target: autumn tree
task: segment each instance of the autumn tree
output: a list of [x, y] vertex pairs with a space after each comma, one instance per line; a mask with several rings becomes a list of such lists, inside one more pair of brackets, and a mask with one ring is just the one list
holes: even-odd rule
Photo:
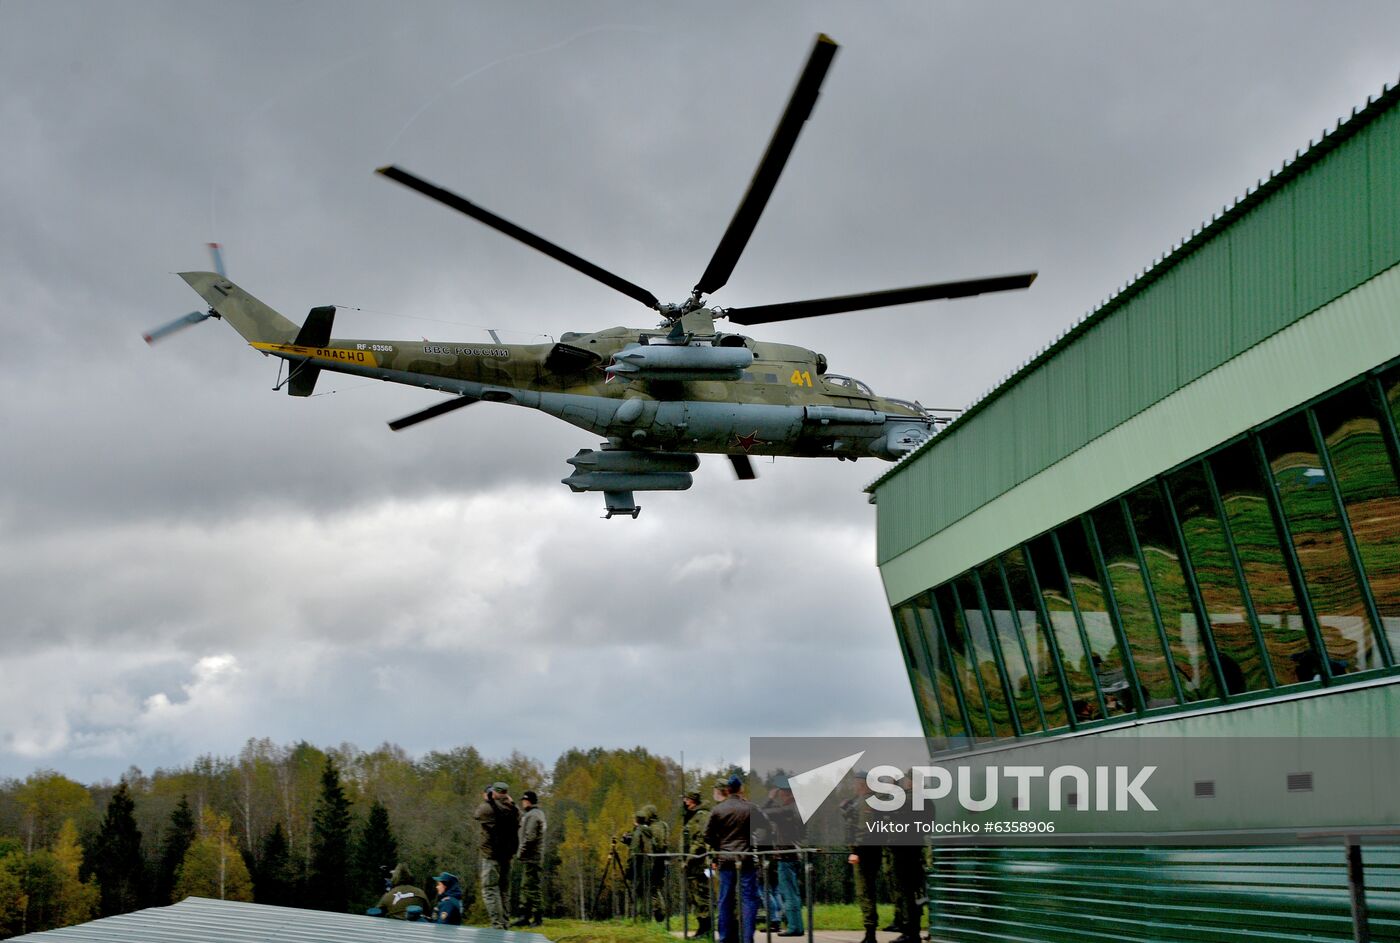
[[18, 839], [0, 838], [0, 938], [15, 936], [26, 932], [25, 918], [28, 907], [28, 899], [25, 889], [26, 856]]
[[30, 775], [18, 790], [17, 799], [24, 810], [25, 850], [30, 853], [48, 846], [54, 839], [63, 821], [80, 817], [91, 806], [91, 797], [85, 787], [51, 770], [43, 770]]
[[252, 881], [245, 863], [231, 836], [231, 818], [206, 809], [201, 820], [201, 833], [191, 844], [178, 872], [175, 884], [174, 899], [179, 900], [192, 896], [226, 900], [253, 901]]

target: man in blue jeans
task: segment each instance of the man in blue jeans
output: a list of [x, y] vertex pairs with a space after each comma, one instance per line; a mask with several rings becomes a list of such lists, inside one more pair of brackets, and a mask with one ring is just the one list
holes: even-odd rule
[[776, 895], [781, 904], [784, 928], [780, 936], [805, 936], [802, 912], [802, 901], [799, 886], [799, 858], [795, 850], [801, 845], [802, 825], [787, 776], [780, 776], [776, 778], [763, 809], [771, 828], [771, 843], [774, 850], [784, 852], [777, 856], [777, 882]]
[[[715, 850], [719, 874], [718, 921], [719, 943], [753, 943], [759, 899], [759, 891], [752, 828], [765, 828], [763, 812], [741, 795], [743, 782], [736, 772], [725, 783], [726, 798], [713, 808], [706, 829], [706, 844]], [[734, 902], [736, 881], [738, 885], [741, 904], [742, 939], [736, 940], [734, 922]]]

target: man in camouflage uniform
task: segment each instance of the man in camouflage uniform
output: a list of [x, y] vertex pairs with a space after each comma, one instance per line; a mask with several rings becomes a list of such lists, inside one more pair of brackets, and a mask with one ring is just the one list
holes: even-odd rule
[[877, 884], [883, 856], [883, 846], [878, 844], [867, 826], [879, 817], [865, 801], [873, 793], [866, 781], [866, 773], [862, 771], [854, 774], [857, 794], [840, 805], [850, 842], [849, 863], [854, 866], [854, 888], [862, 919], [864, 935], [860, 943], [877, 943], [876, 930], [879, 925], [877, 905]]
[[709, 807], [702, 802], [701, 793], [697, 790], [686, 792], [682, 798], [683, 808], [681, 826], [682, 852], [688, 856], [684, 861], [685, 890], [689, 912], [697, 918], [695, 937], [708, 935], [711, 929], [709, 880], [706, 874], [707, 862], [703, 855], [707, 848], [703, 840], [710, 813]]
[[[650, 868], [650, 881], [652, 916], [654, 921], [661, 922], [666, 918], [668, 910], [668, 898], [666, 882], [668, 871], [667, 865], [668, 859], [664, 857], [652, 857]], [[655, 804], [647, 804], [641, 808], [651, 839], [651, 852], [655, 855], [663, 855], [669, 851], [669, 824], [659, 816], [659, 812]]]
[[649, 854], [652, 850], [652, 837], [645, 810], [639, 808], [634, 813], [632, 826], [619, 837], [620, 842], [628, 848], [627, 876], [636, 912], [640, 914], [649, 903], [651, 895], [650, 882], [651, 878]]
[[[926, 877], [924, 847], [917, 825], [922, 817], [913, 811], [911, 802], [906, 801], [903, 807], [890, 814], [891, 819], [904, 825], [903, 838], [890, 845], [891, 875], [894, 886], [895, 910], [894, 928], [901, 934], [893, 943], [919, 943], [922, 929], [922, 919]], [[899, 782], [908, 795], [912, 787], [910, 776], [906, 774]]]
[[480, 877], [482, 898], [493, 928], [508, 929], [509, 878], [511, 861], [517, 851], [519, 819], [519, 811], [508, 793], [508, 785], [502, 781], [485, 788], [483, 802], [477, 806], [474, 816], [481, 826], [481, 854]]
[[522, 793], [520, 806], [523, 811], [520, 819], [518, 857], [521, 869], [520, 898], [521, 916], [514, 922], [514, 926], [541, 926], [543, 913], [542, 888], [542, 868], [544, 837], [546, 826], [545, 814], [538, 804], [537, 794], [530, 789]]
[[[416, 884], [414, 878], [406, 864], [399, 862], [386, 882], [388, 886], [385, 893], [370, 912], [385, 917], [402, 920], [419, 919], [427, 915], [428, 903], [424, 890]], [[409, 914], [409, 907], [418, 907], [416, 914]]]

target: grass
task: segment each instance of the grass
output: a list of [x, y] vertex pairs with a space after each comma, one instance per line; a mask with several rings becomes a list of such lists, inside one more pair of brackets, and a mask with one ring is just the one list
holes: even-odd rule
[[[662, 924], [648, 922], [638, 923], [619, 918], [605, 921], [588, 921], [573, 919], [546, 919], [541, 927], [527, 928], [528, 932], [540, 933], [555, 943], [675, 943], [674, 938], [668, 935]], [[679, 920], [673, 922], [673, 926], [679, 929]]]
[[[573, 919], [546, 919], [542, 927], [528, 928], [528, 932], [540, 933], [555, 943], [675, 943], [675, 938], [669, 935], [662, 924], [648, 921], [637, 923], [621, 918], [604, 921], [588, 921]], [[814, 927], [818, 930], [860, 930], [864, 927], [857, 904], [817, 904], [814, 908]], [[881, 925], [892, 918], [893, 908], [888, 904], [882, 904], [880, 909]], [[680, 915], [674, 915], [671, 924], [673, 931], [680, 931]], [[761, 931], [756, 939], [763, 939]], [[807, 914], [804, 907], [804, 922]]]

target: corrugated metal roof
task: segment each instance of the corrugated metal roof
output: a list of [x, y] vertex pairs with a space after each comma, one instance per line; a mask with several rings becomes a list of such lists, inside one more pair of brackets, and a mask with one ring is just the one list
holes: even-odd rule
[[1220, 211], [1144, 269], [1139, 275], [1081, 318], [1035, 356], [986, 392], [937, 435], [906, 455], [864, 488], [868, 494], [906, 467], [917, 457], [934, 448], [948, 432], [960, 429], [1047, 362], [1075, 343], [1089, 330], [1109, 317], [1181, 263], [1195, 251], [1291, 181], [1297, 178], [1400, 101], [1400, 83], [1385, 86], [1382, 94], [1368, 101], [1364, 108], [1353, 108], [1349, 117], [1340, 118], [1333, 129], [1324, 129], [1318, 139], [1283, 162], [1281, 166]]
[[[1164, 399], [1400, 261], [1400, 188], [1389, 185], [1400, 167], [1400, 88], [1388, 86], [1383, 94], [1329, 132], [1201, 228], [934, 437], [866, 488], [877, 493], [877, 563], [884, 565]], [[1281, 382], [1278, 411], [1293, 404]], [[1376, 351], [1375, 364], [1391, 358], [1397, 350]]]
[[421, 941], [428, 938], [455, 943], [549, 943], [548, 938], [539, 934], [386, 919], [368, 916], [191, 897], [169, 907], [156, 907], [68, 927], [20, 936], [14, 940], [57, 941], [139, 941], [143, 943], [278, 943], [347, 943], [381, 941]]

